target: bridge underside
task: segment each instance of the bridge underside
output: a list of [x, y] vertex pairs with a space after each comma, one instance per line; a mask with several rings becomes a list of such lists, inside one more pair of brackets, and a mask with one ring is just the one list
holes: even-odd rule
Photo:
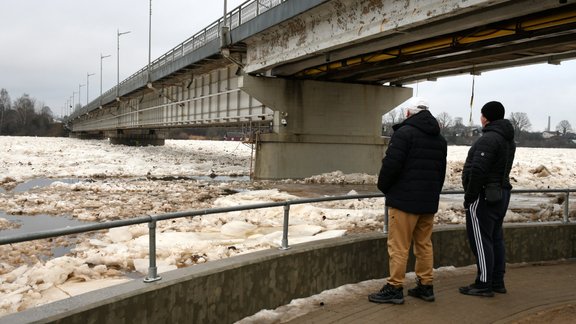
[[447, 76], [467, 74], [538, 63], [558, 64], [564, 60], [576, 58], [576, 3], [572, 1], [545, 0], [487, 1], [474, 0], [430, 1], [377, 1], [350, 0], [332, 2], [311, 10], [307, 16], [276, 26], [261, 33], [260, 37], [248, 42], [247, 53], [249, 60], [246, 71], [252, 73], [270, 71], [268, 75], [310, 80], [400, 85]]

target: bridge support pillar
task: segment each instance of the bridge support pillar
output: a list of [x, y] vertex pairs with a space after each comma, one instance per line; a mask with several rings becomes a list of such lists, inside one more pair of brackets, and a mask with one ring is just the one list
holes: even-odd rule
[[257, 141], [254, 175], [254, 179], [304, 178], [324, 173], [333, 172], [377, 174], [385, 151], [387, 140], [381, 136], [382, 122], [382, 115], [400, 104], [412, 96], [412, 89], [408, 88], [338, 83], [330, 82], [290, 80], [278, 78], [243, 76], [239, 85], [241, 89], [275, 111], [272, 133], [261, 134]]
[[160, 131], [152, 129], [144, 129], [128, 130], [118, 129], [118, 130], [105, 133], [109, 138], [111, 144], [116, 144], [132, 146], [146, 146], [150, 145], [155, 146], [161, 146], [165, 144], [165, 139], [166, 135], [164, 131]]
[[69, 135], [69, 137], [73, 138], [82, 139], [104, 139], [104, 133], [102, 132], [71, 132]]

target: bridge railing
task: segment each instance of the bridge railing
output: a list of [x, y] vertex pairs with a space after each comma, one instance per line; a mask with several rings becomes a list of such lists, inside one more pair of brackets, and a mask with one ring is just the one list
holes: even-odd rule
[[[162, 279], [157, 273], [156, 260], [156, 222], [161, 221], [185, 217], [192, 217], [226, 213], [239, 211], [279, 207], [283, 207], [284, 211], [283, 226], [283, 231], [281, 243], [281, 249], [289, 249], [288, 239], [289, 221], [289, 212], [292, 205], [306, 204], [331, 201], [358, 199], [379, 198], [384, 198], [384, 194], [369, 194], [338, 196], [316, 198], [298, 199], [280, 202], [276, 202], [244, 205], [232, 207], [214, 208], [170, 213], [158, 215], [142, 216], [129, 219], [111, 221], [103, 223], [84, 225], [59, 229], [43, 231], [20, 235], [5, 237], [0, 237], [0, 245], [10, 244], [56, 237], [66, 235], [75, 234], [139, 224], [148, 223], [149, 233], [149, 263], [148, 274], [143, 281], [148, 282], [152, 282]], [[569, 199], [570, 193], [576, 192], [576, 189], [543, 189], [541, 190], [513, 190], [511, 194], [532, 193], [564, 193], [565, 196], [563, 214], [563, 223], [569, 223]], [[384, 222], [383, 231], [386, 235], [388, 231], [388, 210], [384, 207]], [[440, 194], [446, 195], [457, 194], [464, 194], [464, 191], [444, 191]]]
[[[150, 63], [150, 71], [157, 69], [166, 64], [171, 63], [183, 56], [207, 44], [207, 43], [220, 37], [221, 30], [224, 25], [224, 17], [220, 18], [211, 24], [176, 46], [169, 51]], [[232, 29], [236, 28], [246, 22], [256, 17], [274, 7], [290, 0], [248, 0], [226, 14], [226, 25]], [[127, 84], [132, 80], [142, 76], [146, 76], [148, 72], [148, 66], [145, 66], [112, 88], [103, 93], [100, 97], [95, 99], [84, 107], [78, 109], [79, 114], [85, 113], [101, 105], [101, 99], [112, 95], [111, 98], [115, 98], [121, 86]]]

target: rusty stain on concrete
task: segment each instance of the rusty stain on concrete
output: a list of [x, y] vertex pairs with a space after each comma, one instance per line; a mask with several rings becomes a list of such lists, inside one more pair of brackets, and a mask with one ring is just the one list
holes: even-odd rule
[[299, 18], [292, 21], [288, 22], [287, 27], [287, 33], [285, 33], [284, 40], [286, 46], [289, 39], [293, 36], [297, 36], [296, 46], [300, 46], [306, 43], [307, 35], [308, 35], [306, 26], [306, 22], [303, 19]]
[[261, 68], [268, 64], [272, 65], [284, 59], [290, 60], [295, 56], [324, 51], [323, 47], [328, 50], [343, 45], [347, 42], [366, 37], [371, 38], [378, 37], [378, 34], [391, 33], [398, 29], [417, 24], [425, 24], [431, 19], [437, 19], [443, 15], [477, 6], [475, 3], [480, 3], [484, 6], [493, 0], [432, 0], [428, 1], [410, 0], [330, 0], [322, 5], [322, 8], [317, 8], [311, 11], [310, 15], [297, 17], [284, 22], [262, 33], [246, 43], [259, 45], [248, 48], [249, 66], [253, 68]]
[[379, 0], [366, 0], [363, 6], [362, 15], [366, 15], [371, 12], [379, 12], [384, 8], [384, 4], [383, 1]]

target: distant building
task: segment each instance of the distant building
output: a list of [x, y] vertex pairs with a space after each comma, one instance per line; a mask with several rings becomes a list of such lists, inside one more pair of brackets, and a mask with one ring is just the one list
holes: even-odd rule
[[554, 138], [552, 137], [560, 136], [560, 132], [556, 131], [545, 131], [542, 133], [542, 137], [545, 139]]

